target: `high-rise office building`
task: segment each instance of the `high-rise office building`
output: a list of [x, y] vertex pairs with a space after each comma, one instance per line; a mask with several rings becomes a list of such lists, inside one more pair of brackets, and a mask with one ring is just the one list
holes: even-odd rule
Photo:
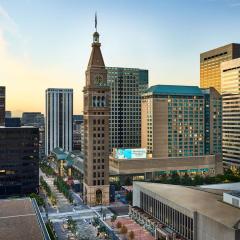
[[62, 148], [67, 151], [72, 151], [72, 126], [73, 104], [73, 89], [59, 89], [51, 88], [46, 90], [46, 110], [45, 133], [45, 154], [48, 155], [54, 148], [58, 147]]
[[31, 126], [39, 128], [39, 155], [40, 159], [44, 158], [45, 154], [45, 125], [44, 115], [40, 112], [24, 112], [22, 113], [21, 124], [24, 126]]
[[81, 151], [81, 125], [83, 125], [83, 115], [73, 115], [73, 150], [77, 150]]
[[153, 157], [172, 157], [195, 156], [201, 156], [207, 154], [221, 154], [221, 96], [214, 88], [206, 89], [200, 89], [199, 87], [191, 86], [157, 85], [149, 88], [142, 96], [142, 126], [141, 131], [142, 135], [141, 146], [147, 149], [148, 154]]
[[86, 84], [83, 91], [84, 95], [84, 190], [84, 202], [90, 205], [97, 205], [101, 204], [105, 205], [109, 204], [109, 134], [110, 94], [110, 89], [107, 83], [107, 73], [101, 51], [99, 40], [99, 33], [96, 31], [93, 35], [92, 51], [91, 54], [86, 72]]
[[44, 115], [40, 112], [23, 112], [22, 115], [21, 122], [23, 126], [32, 126], [40, 128], [44, 127]]
[[205, 130], [204, 139], [205, 153], [206, 155], [213, 154], [222, 154], [222, 98], [220, 94], [215, 88], [211, 87], [206, 89], [202, 89], [202, 92], [204, 95], [205, 104], [204, 109], [204, 114], [205, 116], [204, 121], [205, 127], [204, 125]]
[[200, 54], [200, 84], [201, 88], [205, 88], [214, 87], [220, 94], [221, 92], [221, 71], [220, 64], [225, 61], [226, 61], [240, 57], [240, 44], [233, 43], [205, 52]]
[[0, 126], [4, 126], [5, 124], [5, 87], [1, 86], [0, 87]]
[[11, 118], [12, 116], [12, 112], [10, 111], [5, 111], [5, 118]]
[[39, 180], [39, 154], [38, 150], [39, 132], [38, 128], [28, 127], [0, 127], [0, 191], [0, 195], [3, 196], [27, 194], [34, 192], [38, 192]]
[[221, 64], [221, 68], [222, 100], [222, 134], [223, 132], [222, 140], [223, 158], [223, 162], [231, 165], [240, 166], [240, 87], [239, 89], [240, 83], [240, 58], [228, 61]]
[[125, 148], [140, 147], [141, 143], [141, 96], [148, 87], [148, 70], [144, 70], [135, 68], [129, 68], [107, 67], [107, 76], [108, 84], [111, 90], [111, 100], [110, 104], [111, 108], [110, 115], [110, 152], [114, 148]]

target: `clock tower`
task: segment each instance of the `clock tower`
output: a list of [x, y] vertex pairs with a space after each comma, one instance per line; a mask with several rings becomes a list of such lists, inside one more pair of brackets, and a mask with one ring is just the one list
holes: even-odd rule
[[[90, 206], [99, 205], [109, 205], [109, 129], [110, 99], [110, 89], [107, 85], [107, 73], [101, 51], [101, 45], [99, 41], [99, 34], [96, 29], [93, 35], [92, 49], [86, 72], [86, 82], [83, 90], [84, 96], [84, 187], [83, 185], [84, 202]], [[96, 18], [95, 20], [95, 28], [96, 26]]]

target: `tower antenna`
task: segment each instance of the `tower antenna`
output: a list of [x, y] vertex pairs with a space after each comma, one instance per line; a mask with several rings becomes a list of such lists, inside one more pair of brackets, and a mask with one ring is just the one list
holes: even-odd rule
[[97, 33], [97, 12], [95, 12], [95, 29]]

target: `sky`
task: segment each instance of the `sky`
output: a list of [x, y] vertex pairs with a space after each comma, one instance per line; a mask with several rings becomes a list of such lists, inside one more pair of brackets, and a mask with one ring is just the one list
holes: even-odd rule
[[92, 35], [94, 31], [94, 15], [97, 10], [98, 18], [98, 29], [102, 46], [102, 51], [106, 66], [117, 67], [129, 67], [149, 69], [149, 85], [164, 84], [199, 85], [199, 53], [233, 42], [240, 42], [239, 24], [240, 20], [240, 0], [104, 0], [0, 0], [0, 85], [6, 86], [6, 102], [7, 110], [11, 110], [14, 116], [20, 116], [23, 111], [36, 111], [45, 112], [45, 89], [50, 88], [74, 88], [74, 114], [81, 114], [83, 105], [82, 90], [85, 83], [85, 72], [91, 50]]

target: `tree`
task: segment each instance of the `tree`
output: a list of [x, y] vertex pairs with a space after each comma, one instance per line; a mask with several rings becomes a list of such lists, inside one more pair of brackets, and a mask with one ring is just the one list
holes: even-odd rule
[[130, 192], [127, 192], [126, 197], [127, 202], [130, 204], [132, 204], [133, 196], [132, 191], [128, 191]]
[[178, 173], [173, 173], [171, 177], [170, 182], [172, 184], [179, 185], [180, 183], [180, 177]]
[[111, 216], [111, 220], [112, 224], [116, 221], [117, 217], [117, 215], [115, 214]]
[[133, 231], [130, 231], [128, 235], [128, 238], [131, 240], [133, 240], [135, 237], [135, 235]]
[[167, 183], [167, 176], [168, 175], [165, 174], [161, 175], [161, 179], [159, 180], [163, 183]]
[[98, 217], [94, 217], [93, 222], [93, 226], [95, 226], [95, 227], [99, 225], [100, 223], [100, 221]]
[[127, 186], [131, 186], [132, 184], [132, 179], [131, 181], [130, 177], [127, 177], [125, 181], [125, 185]]
[[69, 230], [70, 230], [74, 233], [76, 233], [77, 227], [76, 221], [73, 220], [72, 217], [69, 217], [67, 221]]
[[204, 182], [204, 180], [202, 176], [198, 175], [195, 176], [193, 181], [194, 185], [202, 185]]
[[44, 199], [40, 196], [34, 193], [32, 193], [28, 196], [33, 199], [33, 197], [36, 201], [39, 207], [40, 206], [44, 206], [45, 204]]
[[[209, 184], [214, 184], [215, 182], [215, 178], [214, 177], [206, 176], [204, 180], [204, 183]], [[195, 184], [198, 185], [202, 185], [200, 184]], [[196, 182], [196, 178], [195, 176], [195, 180]]]
[[122, 225], [122, 224], [119, 220], [116, 225], [117, 229], [121, 229]]
[[182, 185], [191, 186], [192, 184], [192, 180], [190, 176], [186, 173], [185, 173], [183, 177], [181, 179], [181, 183]]
[[124, 225], [123, 225], [120, 231], [121, 234], [126, 235], [128, 231], [127, 227]]
[[100, 231], [98, 232], [106, 232], [106, 227], [103, 225], [101, 225], [98, 230]]

